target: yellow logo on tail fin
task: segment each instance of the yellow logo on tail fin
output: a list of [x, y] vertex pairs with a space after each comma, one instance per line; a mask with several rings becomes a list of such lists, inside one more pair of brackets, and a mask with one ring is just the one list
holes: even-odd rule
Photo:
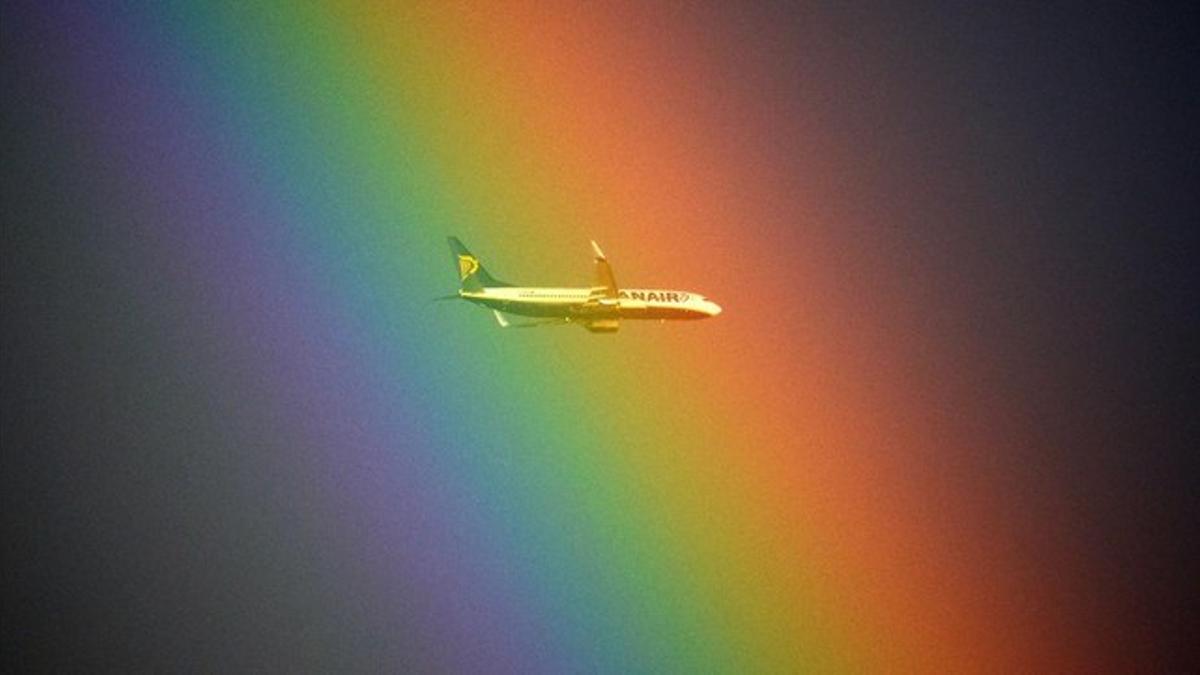
[[478, 259], [471, 255], [461, 254], [458, 257], [460, 276], [460, 280], [464, 280], [476, 272], [479, 268], [479, 263]]

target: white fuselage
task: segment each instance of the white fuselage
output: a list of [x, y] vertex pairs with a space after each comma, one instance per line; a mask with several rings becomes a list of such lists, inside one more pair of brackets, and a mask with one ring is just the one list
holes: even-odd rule
[[502, 312], [535, 317], [552, 317], [568, 319], [699, 319], [715, 316], [722, 311], [717, 304], [698, 294], [685, 291], [661, 289], [642, 289], [620, 288], [617, 298], [596, 298], [590, 288], [512, 287], [489, 287], [475, 292], [461, 291], [460, 296], [464, 299]]

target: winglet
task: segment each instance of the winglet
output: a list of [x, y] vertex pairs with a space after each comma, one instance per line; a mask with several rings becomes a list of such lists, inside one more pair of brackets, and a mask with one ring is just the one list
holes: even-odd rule
[[595, 254], [595, 258], [593, 282], [590, 295], [594, 298], [616, 299], [619, 293], [611, 267], [604, 254], [594, 239], [591, 243]]

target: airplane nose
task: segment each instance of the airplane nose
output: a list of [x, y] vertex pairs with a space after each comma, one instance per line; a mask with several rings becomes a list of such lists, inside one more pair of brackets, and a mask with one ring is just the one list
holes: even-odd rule
[[711, 308], [710, 307], [711, 316], [715, 316], [719, 315], [722, 311], [721, 307], [715, 303], [710, 302]]

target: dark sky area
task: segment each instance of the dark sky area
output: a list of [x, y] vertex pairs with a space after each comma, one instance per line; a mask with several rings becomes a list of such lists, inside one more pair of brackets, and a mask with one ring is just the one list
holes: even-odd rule
[[[869, 180], [862, 208], [883, 212], [923, 175], [940, 182], [929, 193], [945, 196], [924, 221], [907, 212], [891, 234], [922, 255], [927, 284], [961, 288], [965, 320], [994, 334], [998, 395], [1033, 401], [1030, 447], [1059, 446], [1062, 454], [1027, 458], [1029, 475], [1062, 485], [1077, 511], [1062, 518], [1091, 525], [1088, 585], [1112, 589], [1103, 611], [1119, 608], [1136, 622], [1127, 648], [1150, 671], [1179, 672], [1200, 667], [1189, 651], [1200, 617], [1198, 381], [1200, 370], [1200, 23], [1196, 4], [1055, 3], [1015, 8], [979, 3], [885, 4], [810, 11], [783, 3], [706, 10], [710, 29], [748, 41], [748, 59], [774, 75], [775, 103], [789, 96], [789, 69], [804, 42], [852, 34], [871, 46], [873, 57], [847, 73], [843, 88], [803, 94], [843, 138], [870, 139], [878, 154], [836, 159]], [[284, 669], [362, 669], [406, 648], [403, 625], [390, 646], [369, 645], [340, 618], [362, 600], [310, 582], [327, 576], [301, 536], [288, 536], [288, 499], [303, 499], [301, 478], [282, 469], [270, 486], [242, 472], [236, 455], [241, 447], [292, 447], [238, 415], [240, 402], [256, 394], [234, 386], [235, 374], [206, 368], [222, 345], [206, 341], [201, 324], [149, 349], [146, 327], [174, 321], [156, 308], [181, 302], [176, 289], [145, 286], [136, 269], [155, 254], [126, 228], [121, 203], [105, 203], [106, 161], [75, 117], [57, 111], [74, 96], [66, 70], [72, 42], [34, 3], [4, 3], [0, 12], [0, 247], [0, 486], [4, 518], [0, 648], [6, 671], [56, 664], [89, 670], [170, 669], [184, 653], [191, 663], [234, 669], [268, 662]], [[163, 446], [209, 448], [204, 461], [166, 461]], [[896, 96], [909, 89], [923, 94], [897, 115]], [[238, 391], [217, 402], [204, 393], [215, 390]], [[958, 214], [977, 225], [958, 227]]]

